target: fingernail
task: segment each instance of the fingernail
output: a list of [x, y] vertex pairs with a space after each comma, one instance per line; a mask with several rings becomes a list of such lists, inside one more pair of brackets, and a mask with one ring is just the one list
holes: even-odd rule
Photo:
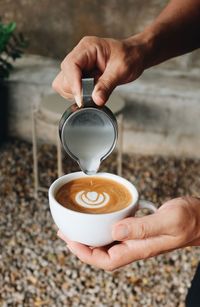
[[114, 236], [115, 240], [123, 240], [127, 238], [129, 234], [129, 230], [127, 226], [125, 225], [117, 225], [119, 226], [115, 227]]
[[82, 106], [82, 99], [80, 95], [75, 95], [75, 97], [74, 97], [77, 104], [79, 108]]

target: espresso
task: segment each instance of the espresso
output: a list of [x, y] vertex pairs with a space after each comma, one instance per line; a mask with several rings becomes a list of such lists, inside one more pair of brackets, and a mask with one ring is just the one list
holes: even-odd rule
[[93, 214], [109, 213], [123, 209], [130, 205], [132, 201], [132, 195], [130, 191], [123, 185], [111, 179], [90, 176], [82, 178], [75, 179], [63, 185], [58, 191], [56, 195], [56, 200], [63, 206], [74, 211]]

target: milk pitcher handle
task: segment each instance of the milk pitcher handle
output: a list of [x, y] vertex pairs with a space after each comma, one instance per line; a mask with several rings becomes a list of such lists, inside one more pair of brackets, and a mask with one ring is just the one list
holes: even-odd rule
[[138, 205], [138, 210], [143, 209], [148, 209], [151, 213], [155, 213], [157, 210], [156, 206], [151, 202], [146, 200], [139, 200]]
[[94, 78], [83, 78], [82, 81], [82, 95], [83, 105], [85, 105], [89, 102], [91, 103], [92, 98], [92, 94], [94, 87]]

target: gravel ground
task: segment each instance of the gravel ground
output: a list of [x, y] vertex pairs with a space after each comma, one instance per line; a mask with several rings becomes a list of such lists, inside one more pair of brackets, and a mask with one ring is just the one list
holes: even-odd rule
[[[1, 253], [0, 268], [0, 306], [88, 306], [136, 306], [151, 306], [183, 307], [186, 294], [200, 257], [200, 248], [187, 248], [144, 261], [139, 261], [117, 271], [109, 273], [94, 268], [82, 263], [68, 251], [65, 245], [56, 235], [56, 228], [50, 215], [47, 194], [42, 192], [36, 202], [33, 195], [32, 156], [30, 144], [16, 140], [11, 140], [0, 149], [0, 249]], [[124, 155], [123, 176], [135, 183], [142, 196], [160, 205], [164, 200], [181, 195], [195, 193], [198, 189], [198, 176], [200, 172], [200, 160], [157, 157], [149, 157]], [[40, 150], [41, 170], [41, 180], [47, 187], [55, 176], [55, 148], [48, 145], [43, 145]], [[104, 163], [101, 169], [110, 172], [116, 172], [116, 157], [113, 153]], [[70, 172], [78, 168], [70, 160], [65, 159], [65, 171]]]

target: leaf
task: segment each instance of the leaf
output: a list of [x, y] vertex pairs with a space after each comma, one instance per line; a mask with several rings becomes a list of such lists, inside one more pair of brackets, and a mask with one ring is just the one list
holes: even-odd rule
[[16, 29], [16, 24], [15, 22], [11, 22], [8, 24], [3, 24], [0, 17], [0, 80], [2, 80], [9, 77], [9, 74], [13, 67], [12, 62], [17, 59], [21, 57], [24, 51], [23, 50], [28, 46], [28, 42], [24, 37], [22, 33], [18, 33], [18, 34], [14, 33]]
[[16, 23], [14, 22], [13, 22], [9, 23], [9, 24], [4, 26], [4, 28], [5, 32], [9, 34], [13, 33], [16, 28]]

